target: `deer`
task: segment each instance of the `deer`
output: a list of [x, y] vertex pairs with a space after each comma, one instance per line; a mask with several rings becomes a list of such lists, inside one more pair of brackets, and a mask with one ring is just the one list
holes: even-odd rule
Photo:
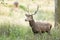
[[26, 18], [25, 21], [28, 21], [30, 26], [31, 27], [34, 34], [38, 34], [37, 33], [41, 34], [46, 32], [47, 33], [50, 35], [50, 31], [52, 27], [53, 26], [49, 23], [41, 22], [35, 22], [35, 19], [34, 21], [33, 15], [34, 15], [38, 12], [39, 6], [37, 6], [37, 10], [33, 13], [35, 14], [25, 14]]

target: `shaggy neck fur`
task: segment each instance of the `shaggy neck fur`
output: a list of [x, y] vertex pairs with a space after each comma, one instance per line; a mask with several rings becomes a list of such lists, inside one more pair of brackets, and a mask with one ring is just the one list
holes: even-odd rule
[[30, 20], [32, 21], [29, 21], [29, 25], [32, 27], [36, 26], [35, 25], [35, 21], [34, 20]]

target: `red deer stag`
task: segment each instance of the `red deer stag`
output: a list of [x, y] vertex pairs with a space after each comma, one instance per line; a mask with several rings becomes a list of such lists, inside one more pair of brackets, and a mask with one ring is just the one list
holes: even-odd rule
[[33, 18], [33, 15], [35, 15], [37, 12], [39, 8], [39, 6], [38, 6], [36, 11], [33, 13], [35, 14], [25, 14], [26, 18], [25, 21], [28, 21], [30, 26], [31, 26], [32, 30], [34, 34], [39, 33], [41, 34], [42, 33], [48, 32], [46, 33], [50, 34], [50, 29], [51, 31], [52, 25], [50, 23], [46, 23], [42, 22], [44, 23], [40, 22], [35, 22]]

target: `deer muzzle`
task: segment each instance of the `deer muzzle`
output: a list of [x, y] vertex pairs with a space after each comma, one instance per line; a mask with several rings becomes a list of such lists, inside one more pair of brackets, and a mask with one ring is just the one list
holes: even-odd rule
[[24, 20], [27, 21], [27, 19]]

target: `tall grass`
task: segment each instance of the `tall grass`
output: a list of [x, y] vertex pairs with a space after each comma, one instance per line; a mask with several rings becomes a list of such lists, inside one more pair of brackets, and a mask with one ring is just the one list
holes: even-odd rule
[[[8, 16], [7, 18], [3, 17], [5, 18], [1, 17], [0, 20], [0, 40], [60, 40], [60, 34], [59, 36], [60, 32], [60, 27], [58, 28], [52, 28], [51, 31], [51, 35], [46, 34], [48, 33], [41, 34], [43, 35], [38, 34], [34, 35], [30, 26], [24, 25], [23, 25], [19, 23], [14, 22], [14, 20], [18, 21], [19, 22], [21, 21], [19, 21], [15, 19], [12, 20], [12, 17], [10, 20]], [[40, 14], [39, 12], [37, 15]], [[42, 16], [43, 14], [42, 12], [42, 15], [39, 16]], [[49, 16], [47, 14], [45, 15]], [[37, 19], [39, 19], [38, 16]], [[48, 19], [49, 17], [46, 18]], [[43, 20], [42, 18], [41, 20]], [[52, 13], [51, 14], [52, 16]], [[40, 17], [40, 18], [41, 18], [42, 17]], [[44, 18], [44, 17], [43, 16], [43, 18]], [[50, 16], [50, 18], [51, 18], [51, 17]], [[52, 18], [52, 20], [53, 20], [53, 19]], [[51, 21], [51, 20], [50, 19], [50, 21]]]
[[[60, 35], [59, 34], [60, 34], [60, 28], [53, 28], [51, 29], [51, 35], [48, 35], [47, 33], [45, 33], [41, 35], [39, 34], [34, 35], [30, 26], [28, 26], [28, 23], [25, 23], [24, 18], [26, 17], [24, 16], [25, 12], [22, 11], [22, 10], [19, 9], [23, 9], [24, 11], [27, 11], [27, 7], [24, 7], [24, 5], [21, 4], [17, 10], [17, 12], [15, 12], [15, 10], [9, 10], [12, 9], [12, 7], [13, 5], [10, 5], [8, 4], [5, 6], [3, 4], [0, 4], [1, 6], [0, 7], [1, 9], [0, 9], [0, 40], [60, 40]], [[53, 24], [54, 21], [54, 12], [49, 10], [46, 10], [44, 11], [39, 9], [38, 13], [36, 15], [34, 15], [34, 19], [39, 20], [39, 21], [42, 20], [42, 21], [49, 21], [52, 22], [51, 24]], [[33, 11], [35, 11], [35, 9], [32, 8], [32, 9], [30, 9], [31, 13], [33, 13]], [[43, 10], [43, 5], [41, 4], [42, 6], [41, 6]], [[32, 0], [32, 1], [35, 1], [35, 0]], [[38, 2], [40, 3], [39, 1]], [[17, 17], [18, 14], [18, 17]], [[19, 20], [22, 19], [22, 20]], [[15, 14], [15, 13], [17, 13]], [[36, 1], [37, 1], [37, 0]], [[25, 1], [24, 1], [25, 2]], [[21, 2], [20, 2], [21, 3]], [[35, 3], [35, 2], [34, 2]], [[23, 4], [24, 4], [24, 3]], [[32, 10], [33, 9], [33, 10]]]
[[[7, 16], [9, 17], [3, 16], [1, 17], [0, 15], [0, 40], [60, 40], [60, 34], [59, 36], [60, 32], [59, 33], [60, 29], [60, 28], [58, 29], [55, 28], [51, 29], [51, 36], [46, 33], [42, 34], [43, 35], [38, 34], [34, 35], [30, 26], [29, 27], [28, 24], [23, 21], [25, 20], [20, 21], [20, 18], [16, 18], [9, 16], [11, 17]], [[39, 20], [40, 20], [52, 21], [53, 22], [54, 21], [53, 14], [54, 16], [53, 12], [51, 12], [47, 11], [49, 12], [39, 11], [38, 12], [34, 17], [34, 19]], [[25, 25], [26, 23], [27, 25]], [[44, 15], [43, 16], [43, 14], [44, 14]], [[23, 15], [23, 17], [24, 17], [24, 16]]]

